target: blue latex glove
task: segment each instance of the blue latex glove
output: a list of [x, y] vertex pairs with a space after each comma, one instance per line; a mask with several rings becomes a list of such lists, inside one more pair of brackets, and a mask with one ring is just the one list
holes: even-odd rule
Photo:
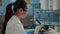
[[28, 31], [27, 34], [34, 34], [34, 30], [30, 30], [32, 31]]

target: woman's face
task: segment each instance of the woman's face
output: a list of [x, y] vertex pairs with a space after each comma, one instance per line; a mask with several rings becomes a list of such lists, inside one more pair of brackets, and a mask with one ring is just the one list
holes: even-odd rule
[[22, 19], [26, 17], [27, 13], [27, 8], [24, 9], [24, 10], [21, 8], [20, 8], [18, 13], [19, 13], [20, 18], [22, 18]]
[[25, 18], [27, 15], [27, 8], [24, 8], [26, 9], [22, 11], [22, 18]]

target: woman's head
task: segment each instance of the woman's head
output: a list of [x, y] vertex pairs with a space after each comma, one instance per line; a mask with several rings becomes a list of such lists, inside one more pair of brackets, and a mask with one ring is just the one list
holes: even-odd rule
[[[23, 0], [17, 0], [13, 3], [11, 3], [7, 5], [6, 9], [5, 20], [3, 24], [2, 34], [5, 34], [6, 27], [7, 23], [12, 16], [12, 15], [16, 15], [20, 18], [24, 18], [26, 16], [27, 8], [26, 2]], [[13, 5], [13, 10], [12, 8]]]
[[20, 18], [24, 18], [26, 16], [27, 8], [26, 2], [23, 0], [17, 0], [15, 1], [17, 2], [13, 3], [14, 8], [13, 6], [14, 13], [20, 17]]

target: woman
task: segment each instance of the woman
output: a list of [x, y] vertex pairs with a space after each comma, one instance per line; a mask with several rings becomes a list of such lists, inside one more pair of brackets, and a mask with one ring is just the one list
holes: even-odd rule
[[7, 5], [6, 11], [5, 20], [3, 24], [2, 34], [27, 34], [25, 31], [21, 22], [20, 19], [22, 19], [26, 17], [27, 7], [26, 2], [23, 0], [17, 0], [13, 3], [11, 3]]

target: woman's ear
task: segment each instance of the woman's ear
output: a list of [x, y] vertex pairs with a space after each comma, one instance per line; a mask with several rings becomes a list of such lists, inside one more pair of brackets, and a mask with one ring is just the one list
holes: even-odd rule
[[21, 7], [19, 10], [19, 11], [23, 11]]
[[23, 9], [21, 8], [17, 11], [19, 11], [19, 13], [23, 12]]

